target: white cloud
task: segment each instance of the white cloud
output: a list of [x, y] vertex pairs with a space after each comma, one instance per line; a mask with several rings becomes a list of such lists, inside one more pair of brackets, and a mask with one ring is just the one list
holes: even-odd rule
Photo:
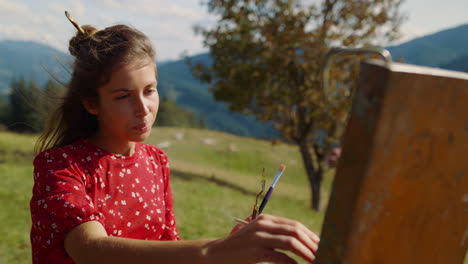
[[59, 3], [57, 2], [49, 2], [48, 1], [47, 6], [53, 14], [54, 13], [63, 13], [66, 9], [65, 5], [61, 4], [64, 2]]
[[401, 26], [402, 38], [398, 41], [401, 43], [424, 35], [427, 34], [427, 30], [412, 23], [406, 23]]
[[103, 16], [99, 16], [96, 21], [98, 23], [96, 24], [102, 25], [111, 26], [109, 25], [115, 24], [116, 20], [112, 16], [108, 15], [101, 15]]
[[135, 15], [159, 18], [175, 21], [181, 19], [185, 21], [193, 21], [202, 19], [206, 15], [201, 8], [195, 9], [197, 8], [185, 7], [180, 4], [175, 4], [172, 2], [159, 0], [159, 1], [142, 0], [136, 4], [130, 5], [128, 11]]
[[82, 1], [78, 0], [69, 0], [65, 1], [49, 1], [46, 6], [47, 6], [49, 10], [48, 11], [54, 14], [64, 14], [64, 11], [68, 11], [73, 16], [80, 17], [85, 15], [86, 11], [85, 5], [84, 5]]
[[18, 2], [7, 1], [0, 2], [0, 14], [2, 15], [0, 21], [0, 38], [5, 39], [28, 40], [40, 40], [43, 32], [42, 28], [46, 28], [54, 22], [54, 19], [50, 17], [42, 15], [37, 11], [33, 11], [30, 7]]
[[[64, 16], [64, 10], [69, 11], [80, 25], [89, 24], [98, 28], [102, 28], [119, 23], [127, 24], [135, 27], [145, 33], [153, 42], [156, 47], [158, 60], [177, 59], [183, 51], [193, 54], [207, 50], [202, 45], [202, 37], [195, 35], [192, 28], [195, 24], [209, 27], [215, 24], [215, 16], [207, 12], [206, 6], [200, 6], [200, 0], [71, 0], [50, 0], [46, 1], [24, 0], [0, 0], [0, 39], [16, 39], [36, 41], [50, 45], [67, 53], [69, 39], [77, 32]], [[459, 22], [466, 22], [465, 15], [461, 15], [465, 0], [455, 0], [449, 12], [444, 11], [445, 6], [440, 2], [437, 7], [437, 13], [431, 9], [425, 9], [433, 0], [414, 0], [419, 1], [418, 10], [409, 3], [406, 7], [411, 19], [400, 27], [404, 35], [400, 42], [430, 33], [436, 27], [441, 28], [451, 26], [455, 23], [451, 21], [465, 20]], [[300, 0], [305, 4], [319, 3], [324, 0]], [[418, 12], [423, 14], [426, 20], [416, 19]], [[451, 15], [442, 16], [444, 12]], [[429, 29], [428, 24], [434, 25]], [[413, 20], [411, 14], [415, 14]], [[429, 18], [431, 23], [426, 22]]]
[[16, 1], [7, 0], [3, 0], [1, 1], [0, 2], [0, 14], [2, 17], [6, 16], [10, 16], [15, 15], [22, 14], [26, 13], [28, 8], [24, 5]]
[[120, 8], [122, 6], [120, 2], [116, 0], [95, 0], [95, 3], [99, 6], [109, 9], [113, 9]]
[[38, 39], [39, 35], [37, 31], [33, 30], [33, 29], [18, 25], [12, 24], [0, 24], [0, 36], [3, 40], [4, 39], [29, 40]]
[[[202, 41], [199, 36], [195, 36], [192, 28], [194, 24], [208, 24], [210, 17], [204, 9], [204, 8], [198, 5], [183, 3], [179, 1], [147, 0], [134, 1], [124, 0], [117, 2], [109, 0], [99, 0], [97, 5], [101, 8], [105, 8], [106, 19], [99, 19], [106, 25], [118, 23], [124, 23], [135, 27], [149, 36], [156, 48], [158, 60], [173, 59], [177, 59], [184, 50], [188, 50], [188, 53], [203, 52]], [[122, 20], [121, 14], [125, 14]]]
[[0, 0], [0, 39], [11, 39], [35, 41], [49, 45], [67, 53], [69, 39], [77, 32], [64, 16], [64, 10], [68, 10], [80, 25], [89, 24], [101, 28], [120, 23], [127, 24], [135, 27], [145, 33], [153, 42], [156, 47], [158, 60], [177, 59], [183, 51], [193, 54], [204, 51], [201, 36], [195, 36], [192, 28], [194, 24], [201, 24], [206, 25], [213, 22], [212, 16], [207, 14], [204, 8], [192, 1], [142, 0], [138, 1], [122, 0], [99, 0], [93, 1], [85, 0], [81, 1], [77, 0], [49, 1], [45, 4], [35, 1], [31, 2], [25, 1]]
[[81, 0], [70, 0], [70, 10], [68, 10], [77, 16], [83, 16], [85, 13], [85, 7]]

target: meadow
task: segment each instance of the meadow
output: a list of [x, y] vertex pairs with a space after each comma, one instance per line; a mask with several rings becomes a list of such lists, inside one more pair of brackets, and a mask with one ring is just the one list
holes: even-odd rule
[[[266, 169], [267, 185], [271, 182], [280, 164], [284, 163], [287, 167], [273, 195], [264, 212], [300, 220], [319, 235], [332, 180], [332, 171], [326, 174], [324, 180], [321, 212], [315, 212], [310, 209], [310, 193], [300, 154], [296, 146], [284, 144], [273, 145], [268, 141], [246, 138], [218, 132], [196, 129], [157, 127], [146, 143], [162, 146], [169, 156], [171, 164], [171, 182], [174, 198], [177, 223], [182, 239], [213, 238], [226, 236], [235, 224], [234, 218], [245, 218], [250, 214], [255, 200], [255, 194], [259, 191], [262, 167]], [[0, 264], [31, 263], [29, 235], [30, 226], [29, 203], [32, 186], [32, 162], [35, 156], [33, 150], [37, 135], [17, 134], [6, 132], [0, 132], [0, 175], [2, 182], [0, 186], [0, 222]]]

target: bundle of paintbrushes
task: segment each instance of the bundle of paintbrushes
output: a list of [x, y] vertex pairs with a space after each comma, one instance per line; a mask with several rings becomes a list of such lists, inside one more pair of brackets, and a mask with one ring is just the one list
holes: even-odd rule
[[[252, 214], [251, 219], [253, 220], [257, 218], [259, 214], [261, 214], [264, 208], [269, 200], [278, 181], [284, 171], [287, 165], [281, 164], [273, 180], [273, 181], [264, 197], [260, 206], [258, 206], [258, 202], [259, 198], [263, 192], [264, 192], [266, 179], [265, 174], [265, 168], [263, 168], [262, 173], [261, 185], [261, 189], [256, 196]], [[236, 218], [235, 220], [240, 223], [247, 224], [248, 222], [244, 220], [238, 219]]]
[[261, 185], [261, 189], [256, 196], [256, 198], [255, 203], [253, 207], [253, 211], [251, 215], [252, 219], [254, 219], [258, 217], [259, 211], [258, 200], [262, 193], [264, 192], [266, 179], [265, 172], [265, 168], [263, 168], [262, 173]]

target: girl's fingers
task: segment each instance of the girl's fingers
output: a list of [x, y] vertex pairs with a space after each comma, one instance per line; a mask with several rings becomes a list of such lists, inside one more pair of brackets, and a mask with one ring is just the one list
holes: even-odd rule
[[318, 247], [318, 243], [314, 241], [311, 237], [306, 234], [304, 229], [300, 228], [297, 227], [292, 225], [278, 224], [274, 222], [266, 222], [262, 224], [259, 223], [258, 225], [263, 225], [264, 231], [272, 234], [283, 235], [294, 237], [307, 247], [314, 253], [317, 251]]
[[301, 230], [315, 242], [318, 243], [321, 239], [314, 233], [302, 224], [300, 222], [285, 218], [263, 214], [262, 215], [258, 217], [255, 221], [259, 221], [263, 219], [269, 221], [271, 221], [278, 224], [283, 224], [292, 226]]
[[306, 227], [301, 223], [297, 221], [285, 218], [279, 217], [272, 217], [272, 221], [279, 223], [283, 223], [298, 227], [299, 228], [303, 229], [306, 233], [309, 236], [316, 242], [320, 242], [320, 238], [314, 233]]
[[238, 224], [231, 230], [230, 234], [233, 234], [242, 229], [245, 225], [243, 224]]
[[238, 231], [243, 228], [252, 221], [252, 217], [250, 216], [244, 220], [237, 218], [234, 219], [235, 221], [239, 223], [231, 230], [230, 234], [232, 234]]
[[312, 262], [315, 258], [314, 253], [300, 241], [296, 238], [291, 236], [285, 235], [280, 235], [272, 234], [265, 232], [257, 232], [257, 235], [260, 239], [259, 243], [262, 243], [264, 247], [269, 248], [287, 250], [306, 260], [307, 261]]
[[[299, 222], [284, 218], [268, 215], [261, 215], [256, 219], [247, 224], [243, 225], [240, 229], [236, 228], [232, 231], [237, 231], [229, 237], [230, 244], [229, 248], [246, 247], [257, 252], [254, 256], [260, 257], [259, 261], [268, 261], [278, 263], [296, 263], [295, 261], [283, 253], [275, 251], [275, 249], [286, 250], [291, 252], [309, 262], [312, 262], [315, 258], [315, 252], [317, 252], [319, 237]], [[269, 259], [264, 259], [264, 257]]]

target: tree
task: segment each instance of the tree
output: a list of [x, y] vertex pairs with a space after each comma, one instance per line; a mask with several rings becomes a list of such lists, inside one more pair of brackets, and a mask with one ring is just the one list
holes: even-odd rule
[[34, 81], [26, 82], [24, 78], [17, 79], [13, 79], [11, 84], [12, 90], [10, 97], [10, 124], [8, 125], [9, 129], [19, 132], [40, 132], [44, 126], [44, 102], [43, 97], [38, 87]]
[[9, 106], [6, 101], [6, 100], [7, 99], [2, 96], [0, 96], [0, 130], [4, 128], [8, 123], [9, 114], [10, 110], [9, 111]]
[[44, 103], [44, 119], [57, 107], [63, 98], [65, 91], [64, 87], [60, 84], [59, 84], [55, 81], [49, 79], [46, 83], [43, 88], [43, 94], [45, 98]]
[[201, 123], [193, 112], [189, 110], [179, 106], [173, 101], [167, 97], [163, 97], [160, 102], [157, 119], [156, 120], [156, 124], [160, 126], [174, 126], [181, 127], [200, 128], [202, 124]]
[[196, 32], [204, 36], [204, 45], [208, 47], [213, 60], [211, 65], [192, 65], [193, 73], [201, 80], [210, 83], [215, 99], [226, 102], [231, 110], [255, 115], [260, 120], [274, 122], [275, 126], [284, 138], [298, 145], [302, 156], [312, 192], [311, 207], [319, 211], [321, 182], [326, 168], [325, 161], [328, 151], [339, 144], [340, 132], [343, 128], [349, 106], [349, 80], [353, 80], [357, 72], [355, 68], [347, 66], [345, 58], [337, 60], [331, 73], [335, 84], [346, 89], [337, 90], [333, 96], [333, 102], [326, 101], [321, 86], [321, 69], [326, 53], [331, 45], [354, 47], [365, 47], [393, 40], [399, 36], [398, 30], [403, 18], [399, 11], [401, 0], [324, 0], [319, 4], [304, 5], [297, 0], [211, 0], [207, 2], [209, 12], [218, 16], [217, 26], [210, 28], [196, 27]]

